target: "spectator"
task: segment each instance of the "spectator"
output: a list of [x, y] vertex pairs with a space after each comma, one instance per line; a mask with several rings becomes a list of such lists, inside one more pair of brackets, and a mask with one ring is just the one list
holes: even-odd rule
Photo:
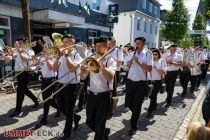
[[201, 123], [197, 122], [193, 122], [189, 124], [187, 130], [187, 139], [190, 140], [209, 140], [210, 138], [210, 128], [204, 126], [203, 127]]
[[40, 37], [37, 41], [37, 42], [36, 46], [32, 48], [35, 54], [36, 55], [43, 51], [43, 42], [41, 38]]

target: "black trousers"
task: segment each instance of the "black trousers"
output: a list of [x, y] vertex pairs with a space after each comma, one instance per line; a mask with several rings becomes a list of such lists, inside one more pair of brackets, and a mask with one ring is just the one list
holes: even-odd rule
[[205, 121], [206, 127], [207, 125], [210, 120], [210, 108], [209, 110], [210, 106], [210, 97], [207, 96], [204, 100], [202, 106], [202, 110], [203, 118]]
[[136, 129], [137, 129], [137, 124], [141, 111], [141, 109], [143, 102], [145, 94], [146, 94], [147, 88], [146, 89], [147, 82], [145, 81], [134, 82], [129, 79], [127, 79], [126, 84], [126, 91], [125, 102], [125, 106], [126, 106], [130, 109], [132, 113], [130, 125], [131, 125], [131, 128]]
[[[63, 129], [64, 136], [70, 137], [71, 136], [73, 121], [77, 119], [80, 116], [76, 114], [75, 115], [74, 110], [76, 99], [76, 94], [75, 96], [74, 92], [77, 86], [77, 84], [70, 84], [68, 85], [60, 91], [56, 97], [57, 97], [57, 100], [58, 110], [63, 113], [66, 117], [66, 120], [64, 130]], [[61, 83], [59, 87], [61, 87], [64, 85], [62, 84]]]
[[198, 78], [198, 74], [197, 76], [193, 75], [191, 75], [190, 78], [191, 87], [190, 90], [192, 92], [194, 92]]
[[204, 80], [206, 79], [204, 78], [206, 78], [209, 65], [209, 61], [208, 60], [204, 61], [208, 64], [202, 64], [201, 67], [201, 73], [202, 71], [201, 79]]
[[180, 69], [179, 75], [180, 79], [180, 83], [183, 89], [183, 90], [182, 94], [186, 94], [187, 92], [187, 90], [188, 84], [190, 80], [190, 74], [191, 76], [190, 71], [191, 70], [181, 71]]
[[196, 88], [199, 88], [200, 86], [201, 81], [202, 77], [202, 74], [197, 76]]
[[177, 77], [179, 73], [179, 71], [167, 71], [167, 73], [165, 77], [166, 88], [167, 96], [167, 100], [166, 98], [167, 103], [171, 103], [172, 101], [173, 94], [176, 81]]
[[92, 129], [95, 133], [95, 135], [94, 140], [102, 140], [104, 139], [104, 135], [105, 131], [106, 121], [110, 111], [110, 101], [111, 99], [109, 91], [99, 95], [88, 94], [86, 109], [86, 117], [87, 115], [86, 123], [90, 129]]
[[79, 108], [83, 108], [83, 107], [86, 102], [87, 98], [87, 91], [88, 81], [89, 79], [88, 78], [86, 79], [82, 81], [80, 81], [84, 83], [84, 86], [81, 92], [82, 93], [78, 93], [79, 95], [79, 99], [78, 106]]
[[16, 106], [15, 111], [16, 111], [20, 112], [22, 107], [22, 105], [24, 98], [25, 95], [29, 97], [34, 103], [37, 103], [37, 97], [34, 96], [30, 90], [29, 91], [27, 84], [28, 86], [29, 81], [28, 76], [28, 72], [24, 71], [24, 72], [17, 76], [17, 82], [18, 80], [17, 89], [16, 104]]
[[150, 112], [154, 111], [157, 105], [157, 96], [160, 90], [162, 83], [162, 81], [160, 80], [155, 80], [157, 81], [153, 81], [152, 83], [154, 87], [152, 91], [152, 93], [149, 98], [150, 98], [150, 104], [148, 110], [148, 112]]
[[[55, 99], [56, 98], [53, 98], [44, 103], [43, 117], [41, 118], [44, 120], [46, 120], [48, 115], [50, 106], [51, 106], [57, 109], [57, 105]], [[42, 82], [41, 83], [41, 90], [45, 89], [46, 87], [53, 83], [53, 82], [55, 78], [43, 78]], [[42, 93], [42, 97], [44, 100], [51, 96], [53, 91], [55, 87], [56, 86], [53, 86], [51, 87], [44, 92]]]

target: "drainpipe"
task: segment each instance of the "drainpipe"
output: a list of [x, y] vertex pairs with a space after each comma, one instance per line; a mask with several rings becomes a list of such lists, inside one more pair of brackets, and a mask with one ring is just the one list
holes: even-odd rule
[[134, 39], [133, 40], [134, 34], [134, 26], [133, 28], [134, 21], [134, 16], [132, 15], [132, 11], [130, 14], [131, 22], [131, 27], [130, 32], [131, 30], [130, 35], [130, 42], [133, 47], [133, 43]]

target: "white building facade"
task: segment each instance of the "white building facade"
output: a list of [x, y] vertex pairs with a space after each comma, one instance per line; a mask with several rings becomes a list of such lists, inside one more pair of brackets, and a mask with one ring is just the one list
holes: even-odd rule
[[[141, 36], [146, 38], [146, 45], [150, 48], [158, 48], [160, 23], [160, 5], [157, 1], [153, 0], [132, 0], [128, 3], [124, 1], [124, 2], [119, 0], [119, 9], [120, 13], [118, 17], [119, 18], [118, 23], [114, 24], [113, 35], [116, 39], [118, 45], [125, 45], [129, 43], [131, 43], [131, 45], [134, 45], [134, 39], [137, 37]], [[127, 7], [125, 6], [129, 4], [129, 3], [134, 5], [133, 6]]]

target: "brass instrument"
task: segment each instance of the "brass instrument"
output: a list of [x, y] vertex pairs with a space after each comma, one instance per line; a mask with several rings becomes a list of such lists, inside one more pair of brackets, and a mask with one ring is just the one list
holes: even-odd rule
[[201, 62], [198, 62], [198, 56], [201, 55], [197, 53], [200, 53], [194, 50], [193, 49], [190, 56], [192, 60], [191, 65], [194, 67], [190, 68], [191, 74], [192, 76], [196, 76], [201, 74], [201, 70], [198, 64]]
[[[93, 58], [92, 55], [83, 60], [80, 64], [77, 65], [85, 64], [84, 63], [86, 62], [88, 69], [93, 72], [96, 73], [100, 72], [100, 67], [101, 69], [100, 63], [103, 59], [117, 48], [118, 48], [117, 46], [113, 48], [108, 51], [108, 52], [98, 59]], [[41, 93], [38, 94], [38, 101], [42, 103], [44, 103], [51, 99], [57, 94], [64, 88], [80, 75], [80, 73], [76, 75], [75, 76], [75, 77], [70, 80], [70, 81], [60, 88], [49, 97], [47, 99], [43, 100], [40, 97], [40, 95], [46, 91], [48, 89], [58, 82], [58, 81], [64, 77], [68, 74], [70, 73], [70, 71], [66, 73], [61, 77], [55, 81], [50, 85], [44, 89], [43, 89]]]
[[63, 35], [58, 33], [54, 33], [53, 32], [52, 37], [54, 41], [53, 46], [59, 48], [63, 46], [62, 40], [63, 36]]

